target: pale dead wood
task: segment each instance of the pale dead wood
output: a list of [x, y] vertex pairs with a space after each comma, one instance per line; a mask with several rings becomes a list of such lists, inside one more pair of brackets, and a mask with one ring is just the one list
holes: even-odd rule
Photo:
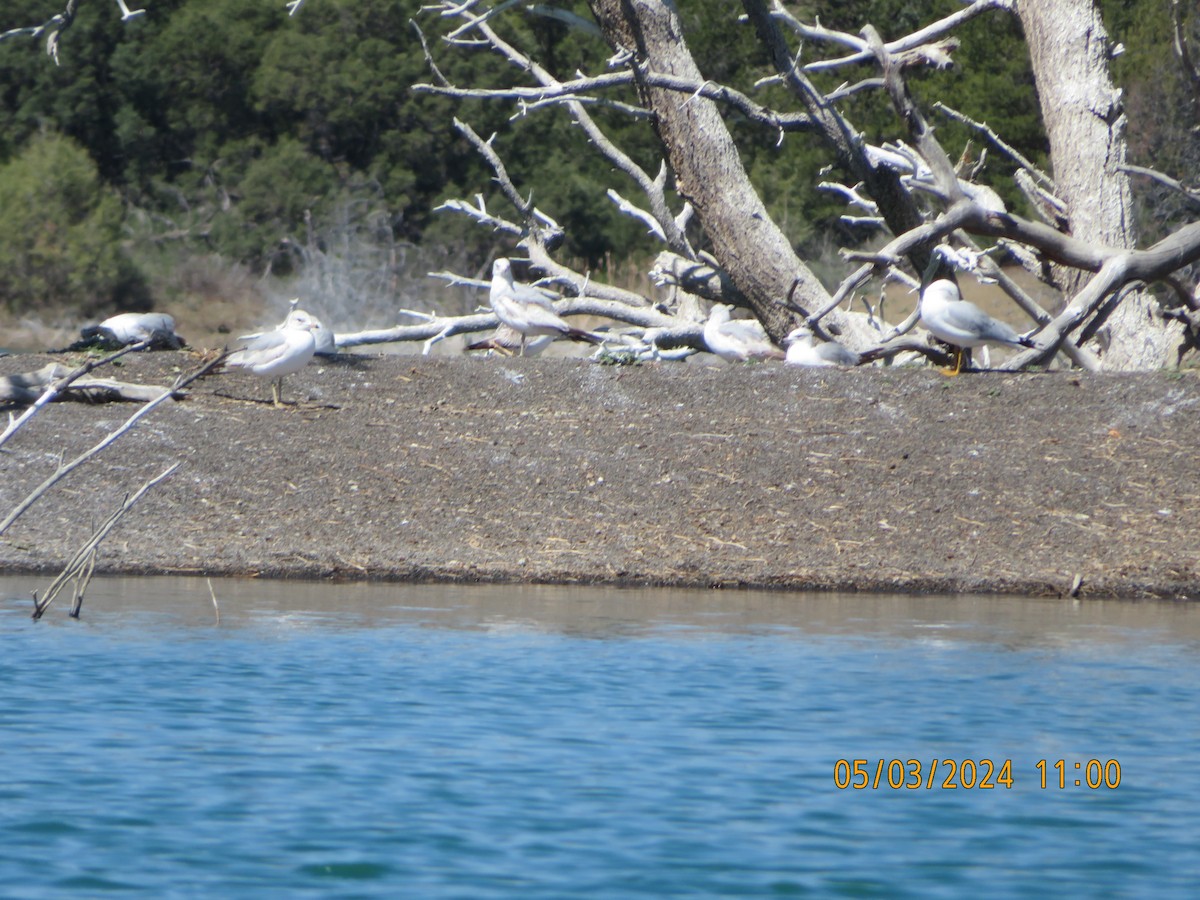
[[[605, 145], [582, 110], [585, 98], [635, 85], [643, 108], [652, 112], [679, 193], [696, 211], [728, 282], [691, 293], [683, 285], [687, 277], [656, 265], [656, 279], [671, 289], [671, 306], [681, 296], [728, 297], [730, 285], [773, 334], [794, 322], [778, 314], [781, 305], [801, 314], [811, 328], [838, 311], [824, 329], [830, 334], [857, 335], [846, 343], [860, 350], [884, 329], [874, 309], [866, 316], [837, 310], [870, 280], [906, 265], [924, 272], [934, 247], [949, 234], [958, 246], [973, 247], [975, 237], [996, 239], [1034, 273], [1052, 263], [1095, 274], [1125, 249], [1081, 239], [1063, 228], [1068, 213], [1048, 177], [991, 129], [940, 103], [935, 109], [978, 130], [993, 147], [1017, 162], [1046, 216], [1046, 224], [1009, 213], [989, 186], [966, 180], [945, 152], [904, 81], [904, 73], [913, 66], [947, 67], [957, 43], [949, 33], [964, 21], [991, 12], [1013, 13], [1012, 0], [978, 0], [964, 9], [887, 43], [869, 24], [857, 36], [802, 24], [777, 0], [743, 0], [742, 5], [777, 73], [773, 80], [790, 88], [804, 108], [797, 118], [745, 102], [726, 86], [704, 79], [688, 53], [669, 5], [657, 0], [632, 5], [590, 0], [591, 10], [614, 54], [608, 63], [623, 70], [556, 81], [531, 58], [498, 36], [491, 26], [511, 3], [440, 3], [435, 10], [456, 23], [448, 43], [491, 47], [537, 83], [498, 91], [449, 85], [429, 59], [442, 92], [487, 97], [516, 104], [520, 116], [536, 104], [562, 102], [608, 160], [642, 186], [651, 202], [646, 208], [610, 188], [606, 195], [684, 259], [698, 260], [690, 250], [673, 244], [668, 222], [680, 225], [680, 216], [666, 216], [655, 203], [665, 182], [665, 167], [654, 180]], [[823, 138], [854, 187], [826, 184], [868, 215], [870, 225], [884, 224], [897, 236], [829, 293], [819, 288], [799, 260], [762, 228], [765, 217], [751, 202], [753, 191], [738, 182], [736, 160], [726, 144], [722, 122], [709, 112], [712, 104], [738, 110], [749, 119], [783, 134], [789, 128], [810, 128]], [[906, 128], [909, 143], [867, 144], [835, 102], [846, 88], [823, 94], [807, 79], [807, 73], [875, 60], [883, 77], [862, 79], [854, 90], [884, 88]], [[486, 149], [503, 191], [517, 209], [519, 221], [508, 221], [478, 205], [460, 204], [458, 210], [521, 238], [536, 273], [547, 274], [569, 295], [600, 292], [588, 276], [561, 265], [529, 219], [532, 205], [504, 183], [508, 178], [489, 142], [475, 141]], [[1036, 323], [1047, 327], [1053, 319], [988, 260], [983, 267]], [[834, 60], [804, 60], [784, 39], [782, 28], [801, 38], [807, 55], [817, 45], [847, 47], [854, 53]], [[1061, 347], [1076, 366], [1098, 369], [1098, 357], [1071, 344]], [[1113, 307], [1101, 303], [1086, 314], [1102, 323]], [[782, 259], [793, 271], [782, 286], [775, 270]], [[658, 333], [689, 329], [686, 324], [650, 325]], [[966, 177], [977, 178], [983, 167], [982, 155]]]
[[1121, 170], [1127, 173], [1147, 178], [1169, 188], [1183, 197], [1193, 209], [1200, 209], [1200, 190], [1187, 186], [1178, 180], [1156, 170], [1130, 164], [1120, 166]]
[[210, 598], [214, 608], [216, 619], [216, 625], [220, 626], [220, 610], [218, 601], [212, 583], [211, 578], [207, 578], [206, 580], [209, 590]]
[[939, 101], [932, 103], [932, 109], [955, 121], [962, 123], [980, 132], [993, 145], [1014, 161], [1045, 188], [1052, 191], [1054, 187], [1054, 180], [1003, 139], [985, 123], [981, 123]]
[[[693, 255], [686, 237], [667, 204], [662, 183], [651, 177], [630, 157], [613, 144], [580, 102], [567, 93], [562, 100], [572, 117], [594, 147], [620, 171], [634, 181], [649, 201], [650, 213], [658, 223], [669, 246], [684, 255]], [[479, 16], [467, 11], [455, 12], [466, 21], [459, 31], [474, 30], [493, 48], [514, 65], [533, 76], [543, 90], [558, 91], [563, 85], [535, 60], [500, 37], [488, 24], [488, 20], [502, 5]], [[447, 88], [430, 86], [430, 90], [443, 91]]]
[[1200, 260], [1200, 222], [1185, 226], [1147, 250], [1135, 250], [1113, 254], [1070, 303], [1041, 333], [1040, 347], [1019, 353], [1001, 368], [1016, 369], [1042, 362], [1056, 351], [1060, 343], [1090, 315], [1100, 308], [1108, 297], [1130, 282], [1139, 281], [1148, 283], [1162, 279], [1177, 269]]
[[96, 456], [133, 428], [141, 419], [167, 400], [173, 399], [177, 392], [193, 382], [208, 375], [221, 364], [228, 354], [222, 354], [189, 375], [179, 377], [171, 390], [164, 391], [160, 396], [144, 404], [120, 426], [112, 431], [94, 446], [67, 463], [61, 463], [55, 471], [19, 503], [0, 524], [0, 536], [56, 484], [89, 460]]
[[98, 547], [120, 520], [146, 492], [168, 477], [183, 464], [178, 460], [161, 473], [145, 483], [133, 495], [126, 495], [122, 503], [83, 544], [60, 574], [50, 586], [41, 600], [34, 594], [34, 611], [31, 618], [40, 619], [48, 607], [67, 584], [73, 582], [76, 586], [71, 615], [77, 618], [83, 599], [83, 594], [94, 570], [96, 553]]
[[[8, 379], [0, 379], [0, 406], [10, 403], [33, 402], [31, 406], [19, 417], [12, 420], [0, 436], [0, 447], [43, 408], [57, 397], [60, 392], [79, 379], [104, 365], [108, 364], [131, 352], [145, 348], [149, 344], [142, 342], [128, 346], [97, 360], [89, 360], [74, 370], [64, 375], [59, 375], [56, 380], [42, 381], [50, 371], [58, 371], [57, 365], [52, 363], [37, 372], [14, 376], [15, 382], [9, 383]], [[42, 394], [31, 400], [20, 400], [14, 399], [40, 380], [42, 384]], [[5, 392], [12, 391], [11, 399]]]
[[[807, 72], [820, 72], [868, 62], [874, 55], [867, 39], [815, 25], [804, 25], [787, 11], [781, 0], [773, 0], [772, 15], [785, 24], [803, 40], [840, 44], [855, 50], [853, 54], [832, 59], [815, 61], [802, 67]], [[993, 10], [1012, 10], [1015, 4], [1012, 0], [977, 0], [965, 8], [919, 30], [884, 45], [884, 49], [891, 55], [903, 54], [937, 42], [966, 21]]]
[[85, 591], [91, 579], [95, 569], [96, 553], [92, 552], [88, 556], [87, 564], [81, 578], [74, 579], [72, 606], [68, 613], [71, 618], [79, 619]]
[[[0, 377], [0, 405], [44, 404], [43, 397], [53, 401], [80, 401], [94, 403], [120, 401], [143, 402], [157, 398], [164, 391], [169, 389], [151, 385], [142, 385], [105, 378], [90, 378], [78, 377], [57, 363], [51, 363], [38, 370]], [[72, 382], [63, 383], [69, 376], [75, 376]]]
[[[55, 64], [59, 64], [59, 47], [62, 36], [74, 23], [81, 0], [67, 0], [63, 10], [39, 24], [11, 29], [0, 34], [0, 42], [19, 37], [30, 37], [37, 38], [45, 34], [47, 38], [46, 52], [54, 60]], [[122, 21], [127, 21], [144, 15], [145, 9], [130, 9], [125, 0], [116, 0], [121, 12]]]

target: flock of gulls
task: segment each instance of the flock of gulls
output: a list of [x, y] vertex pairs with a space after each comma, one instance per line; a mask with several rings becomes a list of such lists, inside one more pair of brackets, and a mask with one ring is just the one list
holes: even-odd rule
[[[515, 282], [510, 260], [502, 257], [494, 262], [489, 295], [490, 304], [501, 325], [490, 339], [469, 345], [467, 349], [486, 349], [525, 355], [540, 351], [548, 342], [562, 338], [602, 345], [604, 338], [573, 326], [556, 313], [550, 296], [535, 287]], [[811, 367], [854, 367], [862, 361], [859, 354], [835, 341], [820, 341], [811, 329], [801, 325], [785, 337], [785, 352], [774, 345], [758, 320], [732, 318], [732, 306], [715, 303], [704, 326], [703, 337], [708, 350], [730, 362], [777, 359], [789, 365]], [[242, 345], [227, 356], [225, 363], [271, 380], [274, 405], [282, 405], [282, 379], [301, 370], [317, 355], [336, 354], [334, 334], [316, 316], [297, 307], [298, 299], [282, 324], [273, 330], [241, 336]], [[1033, 342], [962, 298], [957, 285], [947, 278], [930, 282], [919, 295], [919, 321], [936, 338], [954, 348], [956, 360], [952, 374], [959, 374], [966, 351], [989, 343], [1028, 348]], [[124, 313], [83, 329], [83, 340], [66, 349], [94, 346], [118, 347], [141, 342], [163, 349], [178, 349], [186, 345], [176, 333], [173, 317], [162, 313]]]

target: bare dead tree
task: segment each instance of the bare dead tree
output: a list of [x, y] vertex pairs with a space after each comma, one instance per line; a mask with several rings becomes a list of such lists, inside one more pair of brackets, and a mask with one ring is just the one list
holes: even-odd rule
[[[679, 303], [687, 280], [676, 273], [703, 266], [721, 273], [722, 295], [750, 308], [777, 341], [801, 318], [861, 350], [885, 349], [913, 324], [895, 328], [841, 305], [876, 278], [925, 271], [935, 244], [946, 243], [977, 263], [978, 275], [999, 282], [1041, 330], [1037, 348], [1011, 359], [1009, 366], [1044, 364], [1062, 349], [1073, 364], [1088, 368], [1161, 368], [1181, 344], [1177, 291], [1164, 302], [1127, 286], [1163, 280], [1200, 258], [1200, 234], [1189, 225], [1149, 249], [1139, 250], [1128, 205], [1129, 189], [1124, 160], [1123, 113], [1108, 75], [1108, 43], [1090, 0], [979, 0], [898, 40], [884, 42], [869, 24], [854, 35], [800, 22], [779, 0], [742, 0], [745, 18], [767, 50], [776, 74], [767, 81], [788, 87], [799, 110], [770, 109], [743, 93], [707, 79], [688, 50], [674, 6], [662, 1], [588, 0], [614, 70], [559, 81], [499, 33], [504, 16], [539, 12], [526, 4], [444, 1], [426, 9], [447, 25], [441, 43], [450, 47], [489, 47], [530, 77], [528, 86], [512, 88], [449, 84], [427, 49], [434, 80], [415, 90], [512, 104], [517, 118], [547, 107], [561, 107], [583, 128], [591, 144], [641, 193], [642, 205], [609, 191], [620, 210], [644, 222], [668, 253], [654, 269], [674, 294], [658, 306], [673, 324], [644, 324], [618, 307], [612, 317], [645, 330], [694, 324]], [[941, 145], [923, 110], [907, 90], [906, 73], [915, 67], [953, 65], [954, 29], [970, 17], [1020, 14], [1039, 83], [1057, 178], [1040, 171], [984, 126], [978, 126], [984, 141], [1020, 166], [1019, 180], [1045, 213], [1045, 221], [1030, 221], [1008, 210], [977, 171], [961, 174]], [[890, 241], [827, 292], [770, 218], [743, 170], [722, 114], [733, 110], [761, 127], [820, 141], [847, 183], [828, 185], [892, 234]], [[526, 252], [533, 272], [545, 275], [571, 298], [599, 294], [605, 287], [556, 261], [553, 219], [529, 205], [506, 177], [493, 139], [472, 141], [490, 162], [517, 216], [510, 219], [487, 210], [483, 202], [449, 201], [444, 207], [507, 234]], [[665, 163], [654, 178], [627, 163], [587, 113], [597, 102], [649, 120], [661, 141]], [[847, 116], [841, 100], [865, 90], [886, 91], [902, 128], [892, 142], [870, 145]], [[1038, 306], [982, 251], [990, 245], [1042, 278], [1052, 274], [1067, 290], [1067, 307], [1056, 317]], [[877, 74], [824, 94], [809, 75], [874, 62]], [[1092, 37], [1063, 48], [1054, 24], [1068, 21]], [[698, 223], [712, 248], [711, 259], [695, 253], [688, 227]], [[639, 103], [613, 99], [612, 92], [634, 86]], [[652, 298], [612, 298], [636, 311]], [[668, 189], [684, 201], [677, 213], [669, 209]], [[1064, 76], [1079, 81], [1071, 92], [1055, 87]]]
[[[801, 21], [779, 0], [742, 0], [743, 18], [766, 50], [775, 73], [759, 83], [785, 86], [798, 108], [772, 109], [741, 90], [709, 80], [689, 51], [675, 6], [665, 0], [589, 0], [592, 20], [523, 0], [438, 0], [424, 9], [445, 48], [493, 51], [522, 74], [526, 84], [507, 88], [449, 83], [421, 33], [432, 81], [414, 90], [510, 104], [519, 118], [550, 108], [563, 109], [622, 182], [607, 191], [606, 200], [645, 225], [672, 260], [656, 267], [666, 299], [624, 293], [566, 265], [555, 256], [563, 235], [552, 215], [525, 198], [532, 187], [511, 182], [493, 136], [485, 140], [460, 121], [457, 128], [490, 164], [510, 213], [488, 209], [483, 196], [442, 205], [508, 237], [526, 254], [531, 272], [563, 293], [559, 313], [592, 312], [624, 324], [619, 338], [625, 343], [668, 335], [699, 346], [696, 323], [705, 295], [687, 291], [688, 270], [707, 267], [717, 272], [722, 297], [748, 307], [777, 341], [800, 320], [861, 350], [883, 349], [913, 327], [913, 320], [892, 327], [873, 312], [858, 313], [843, 306], [877, 280], [908, 279], [926, 270], [939, 243], [955, 251], [943, 257], [977, 261], [979, 276], [997, 281], [1041, 331], [1037, 349], [1018, 355], [1009, 365], [1043, 364], [1061, 349], [1072, 364], [1091, 369], [1144, 369], [1164, 366], [1190, 345], [1191, 290], [1169, 290], [1163, 299], [1140, 288], [1173, 277], [1200, 257], [1200, 237], [1187, 225], [1151, 248], [1141, 249], [1133, 218], [1121, 101], [1109, 75], [1110, 47], [1093, 0], [980, 0], [887, 43], [867, 22], [856, 35]], [[954, 66], [955, 29], [973, 17], [1018, 15], [1026, 37], [1052, 155], [1052, 175], [1038, 170], [984, 125], [980, 137], [1019, 166], [1017, 178], [1043, 221], [1030, 221], [1006, 209], [978, 166], [963, 173], [953, 164], [905, 82], [913, 68]], [[724, 116], [731, 111], [776, 134], [821, 142], [845, 183], [825, 182], [891, 237], [830, 292], [819, 282], [770, 216], [742, 167]], [[503, 34], [506, 16], [545, 15], [603, 39], [610, 54], [605, 71], [559, 79]], [[660, 140], [664, 159], [653, 173], [640, 167], [608, 137], [589, 111], [601, 105], [649, 122]], [[423, 314], [422, 322], [338, 338], [342, 346], [385, 340], [424, 340], [428, 346], [451, 334], [495, 327], [494, 316], [484, 314], [452, 317]], [[885, 91], [901, 125], [892, 141], [870, 145], [847, 114], [844, 101], [865, 91]], [[981, 251], [994, 248], [1065, 291], [1066, 307], [1055, 318], [1039, 307]], [[1, 34], [0, 39], [45, 35], [52, 56], [80, 1], [67, 0], [62, 12], [39, 24]], [[867, 64], [875, 72], [827, 92], [817, 88], [811, 77]], [[1177, 54], [1194, 84], [1195, 68], [1182, 29], [1183, 13], [1172, 5]], [[696, 252], [698, 228], [713, 251]], [[289, 0], [286, 10], [295, 15], [305, 0]], [[118, 0], [124, 19], [140, 15]]]

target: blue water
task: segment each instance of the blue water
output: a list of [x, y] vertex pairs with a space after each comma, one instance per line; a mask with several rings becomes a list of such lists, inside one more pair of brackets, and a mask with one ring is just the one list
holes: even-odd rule
[[[1196, 829], [1200, 797], [1200, 608], [1164, 604], [973, 598], [862, 597], [735, 593], [277, 584], [215, 580], [221, 622], [203, 579], [113, 579], [94, 583], [78, 622], [56, 604], [39, 624], [28, 620], [28, 599], [0, 600], [0, 896], [22, 898], [105, 895], [478, 898], [876, 896], [1195, 896], [1200, 874]], [[908, 760], [1011, 760], [1012, 788], [888, 788], [838, 789], [837, 760]], [[1120, 787], [1075, 788], [1073, 762], [1118, 760]], [[0, 578], [0, 597], [14, 598], [42, 582]], [[1067, 790], [1057, 788], [1058, 759], [1066, 760]], [[1035, 764], [1050, 760], [1045, 790]]]

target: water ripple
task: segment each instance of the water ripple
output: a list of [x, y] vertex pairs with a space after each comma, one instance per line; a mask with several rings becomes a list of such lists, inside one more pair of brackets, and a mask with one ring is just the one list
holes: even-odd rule
[[[524, 898], [714, 896], [1019, 896], [1050, 891], [1101, 896], [1189, 896], [1200, 871], [1189, 841], [1200, 780], [1192, 761], [1200, 727], [1193, 697], [1200, 670], [1197, 612], [1142, 607], [1143, 621], [1121, 605], [1081, 613], [1031, 600], [1007, 618], [993, 601], [859, 600], [694, 594], [656, 608], [653, 595], [517, 594], [392, 589], [334, 609], [280, 608], [256, 586], [221, 585], [222, 628], [174, 582], [182, 606], [89, 601], [89, 620], [31, 624], [11, 606], [0, 608], [0, 848], [0, 879], [13, 896], [33, 898], [114, 893], [161, 897], [211, 895]], [[1012, 760], [1013, 789], [838, 790], [833, 783], [836, 760]], [[1069, 761], [1120, 760], [1118, 789], [1039, 787], [1038, 759]]]

